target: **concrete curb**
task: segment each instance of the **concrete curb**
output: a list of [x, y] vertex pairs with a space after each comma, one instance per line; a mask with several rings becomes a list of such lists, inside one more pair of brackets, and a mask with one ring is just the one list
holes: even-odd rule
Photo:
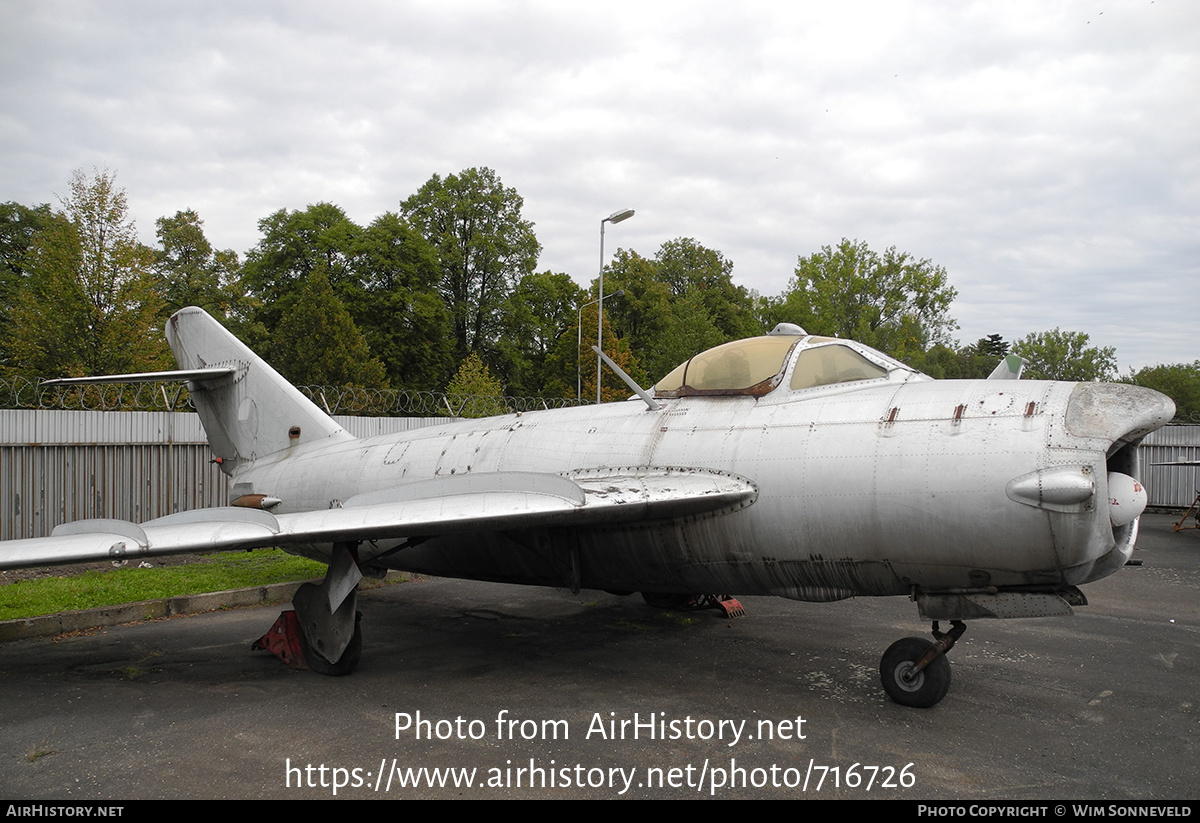
[[[0, 643], [30, 638], [53, 636], [70, 632], [227, 609], [276, 603], [290, 603], [296, 590], [304, 581], [295, 581], [247, 588], [181, 596], [56, 614], [0, 621]], [[383, 581], [365, 580], [360, 583], [360, 590], [382, 585]]]

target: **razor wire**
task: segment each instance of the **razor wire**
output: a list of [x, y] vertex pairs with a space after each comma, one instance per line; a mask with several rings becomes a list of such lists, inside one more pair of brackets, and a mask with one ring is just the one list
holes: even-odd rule
[[[465, 395], [413, 389], [372, 389], [360, 387], [298, 386], [298, 390], [328, 414], [356, 416], [478, 417], [585, 405], [573, 398], [555, 398]], [[113, 411], [193, 411], [187, 387], [175, 382], [156, 382], [85, 384], [61, 386], [47, 386], [38, 381], [20, 377], [0, 378], [0, 408], [46, 410]]]
[[[298, 386], [298, 390], [328, 414], [353, 416], [478, 417], [588, 405], [589, 401], [581, 401], [571, 398], [464, 395], [413, 389], [372, 389], [360, 387]], [[193, 411], [187, 388], [175, 382], [118, 383], [47, 386], [36, 380], [12, 376], [0, 379], [0, 408], [17, 409], [102, 411]], [[1200, 424], [1200, 413], [1177, 414], [1170, 423], [1178, 425]]]

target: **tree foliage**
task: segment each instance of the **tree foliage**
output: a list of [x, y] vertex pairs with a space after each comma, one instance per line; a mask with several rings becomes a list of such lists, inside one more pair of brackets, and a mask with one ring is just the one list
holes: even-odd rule
[[1163, 364], [1146, 367], [1130, 373], [1123, 381], [1156, 390], [1172, 398], [1176, 406], [1176, 420], [1200, 423], [1200, 359], [1191, 363]]
[[979, 339], [973, 347], [975, 353], [986, 356], [994, 357], [998, 359], [1006, 356], [1010, 350], [1010, 344], [1003, 340], [1002, 336], [998, 334], [991, 334], [984, 338]]
[[[400, 207], [360, 227], [332, 202], [276, 211], [259, 222], [261, 238], [240, 266], [237, 253], [213, 249], [198, 213], [187, 209], [156, 221], [157, 249], [141, 246], [112, 172], [75, 173], [59, 210], [0, 203], [0, 370], [41, 376], [149, 370], [170, 365], [160, 328], [167, 314], [185, 305], [199, 305], [220, 316], [296, 383], [430, 389], [450, 382], [454, 397], [556, 394], [595, 397], [596, 281], [588, 293], [564, 273], [533, 272], [540, 249], [520, 196], [488, 168], [471, 168], [447, 177], [433, 176]], [[604, 350], [640, 383], [649, 384], [692, 355], [721, 343], [759, 333], [781, 321], [796, 322], [814, 334], [848, 337], [887, 352], [938, 378], [985, 378], [1009, 350], [1028, 359], [1028, 378], [1104, 381], [1115, 377], [1115, 349], [1091, 345], [1088, 334], [1057, 329], [1031, 334], [1011, 345], [996, 333], [964, 346], [952, 341], [951, 304], [956, 295], [943, 268], [892, 248], [880, 253], [849, 239], [799, 258], [789, 288], [775, 298], [763, 298], [734, 283], [732, 260], [688, 237], [663, 242], [652, 257], [618, 248], [605, 270]], [[1184, 419], [1200, 418], [1199, 362], [1143, 368], [1124, 379], [1171, 395]], [[629, 389], [606, 367], [601, 388], [605, 400], [627, 397]], [[466, 413], [503, 413], [500, 400]]]
[[1082, 382], [1113, 380], [1116, 375], [1115, 348], [1089, 346], [1090, 336], [1081, 332], [1063, 331], [1056, 327], [1052, 331], [1030, 333], [1013, 344], [1012, 352], [1029, 360], [1023, 375], [1029, 379], [1076, 381]]
[[423, 237], [395, 212], [387, 212], [374, 220], [367, 228], [356, 233], [356, 239], [348, 248], [349, 277], [343, 278], [338, 294], [374, 352], [384, 364], [390, 384], [396, 388], [428, 388], [442, 384], [448, 379], [452, 363], [453, 344], [449, 314], [438, 291], [439, 270], [435, 251]]
[[660, 378], [684, 360], [713, 345], [762, 333], [762, 328], [756, 316], [752, 294], [732, 282], [733, 263], [719, 251], [705, 247], [692, 238], [679, 238], [663, 243], [652, 261], [626, 249], [619, 249], [606, 269], [605, 294], [624, 293], [605, 302], [606, 325], [611, 323], [621, 344], [633, 354], [630, 374], [643, 383]]
[[285, 300], [281, 320], [272, 337], [268, 358], [277, 370], [292, 383], [299, 385], [381, 387], [387, 386], [384, 366], [372, 355], [365, 339], [342, 304], [334, 295], [324, 271], [316, 270], [309, 274], [303, 285]]
[[508, 410], [504, 402], [504, 393], [499, 380], [492, 376], [487, 367], [476, 353], [471, 353], [463, 361], [446, 389], [446, 400], [449, 406], [448, 412], [454, 416], [474, 418], [505, 414]]
[[844, 239], [836, 247], [826, 246], [816, 253], [799, 259], [792, 281], [772, 307], [772, 319], [797, 323], [811, 333], [853, 339], [905, 360], [937, 344], [950, 344], [950, 334], [957, 326], [948, 313], [957, 291], [948, 284], [946, 269], [891, 247], [881, 254], [870, 249], [866, 243]]
[[88, 177], [81, 171], [74, 172], [67, 195], [61, 198], [62, 211], [45, 218], [41, 229], [34, 234], [24, 257], [25, 280], [13, 304], [9, 342], [10, 370], [31, 375], [48, 376], [117, 373], [166, 367], [170, 360], [160, 324], [162, 303], [153, 269], [154, 253], [137, 240], [136, 228], [128, 213], [125, 191], [115, 185], [115, 174], [105, 170]]
[[[618, 249], [605, 269], [605, 283], [606, 297], [604, 305], [606, 324], [616, 330], [616, 335], [637, 353], [646, 371], [632, 376], [644, 382], [648, 372], [652, 380], [676, 364], [665, 365], [673, 355], [662, 350], [673, 321], [673, 305], [675, 297], [669, 285], [660, 278], [656, 262], [630, 250]], [[591, 341], [595, 340], [596, 321], [594, 310], [590, 321]], [[588, 300], [595, 299], [597, 288], [593, 288]], [[588, 323], [584, 323], [584, 330], [588, 330]]]
[[573, 347], [577, 341], [578, 308], [584, 301], [585, 292], [566, 274], [547, 271], [523, 276], [503, 305], [502, 330], [497, 346], [501, 369], [510, 394], [521, 396], [537, 396], [554, 392], [550, 384], [560, 389], [569, 384], [569, 395], [574, 396], [574, 364], [570, 375], [563, 373], [562, 364], [552, 359], [551, 355], [565, 337]]
[[47, 203], [32, 208], [11, 201], [0, 205], [0, 282], [8, 282], [10, 278], [17, 279], [25, 275], [25, 257], [36, 234], [45, 226], [52, 216], [52, 211]]
[[234, 300], [230, 287], [241, 271], [237, 253], [231, 250], [215, 251], [204, 234], [203, 222], [193, 209], [178, 211], [173, 217], [161, 217], [156, 222], [156, 233], [159, 243], [156, 265], [161, 280], [166, 315], [188, 306], [197, 306], [219, 317], [225, 317]]
[[349, 259], [352, 243], [359, 229], [338, 205], [319, 203], [302, 210], [281, 209], [259, 221], [260, 241], [248, 254], [242, 272], [241, 287], [252, 301], [246, 325], [257, 324], [257, 329], [248, 332], [252, 344], [260, 344], [267, 331], [280, 323], [282, 301], [297, 290], [313, 272], [320, 270], [335, 289], [349, 277]]
[[8, 361], [7, 346], [12, 332], [10, 324], [12, 311], [17, 297], [25, 284], [28, 251], [36, 235], [45, 227], [53, 216], [49, 204], [33, 207], [27, 207], [15, 202], [0, 203], [0, 370]]
[[910, 365], [937, 379], [986, 379], [1009, 350], [1009, 344], [998, 334], [991, 334], [972, 345], [955, 348], [942, 344], [935, 344], [923, 353], [911, 356], [906, 360]]
[[280, 210], [259, 222], [262, 238], [248, 255], [241, 283], [253, 302], [243, 321], [240, 334], [253, 346], [266, 346], [272, 333], [283, 323], [283, 312], [316, 274], [322, 276], [331, 290], [325, 306], [347, 312], [356, 334], [361, 334], [382, 364], [392, 385], [399, 388], [425, 388], [443, 383], [449, 375], [452, 349], [448, 315], [437, 288], [440, 273], [433, 248], [399, 215], [389, 212], [378, 217], [365, 230], [350, 219], [338, 205], [320, 202], [301, 211]]
[[493, 351], [500, 333], [501, 306], [520, 277], [533, 273], [541, 249], [530, 222], [521, 217], [523, 200], [514, 188], [506, 188], [491, 168], [475, 167], [443, 178], [436, 174], [400, 206], [404, 215], [437, 250], [441, 272], [441, 292], [452, 317], [456, 354], [461, 357], [471, 352]]
[[754, 315], [750, 295], [746, 289], [732, 282], [733, 262], [725, 257], [720, 251], [706, 248], [691, 238], [678, 238], [664, 243], [655, 255], [660, 279], [667, 284], [677, 299], [690, 298], [694, 301], [690, 314], [699, 308], [711, 324], [726, 341], [761, 334], [761, 328]]
[[[597, 371], [597, 356], [592, 348], [596, 343], [598, 304], [592, 303], [582, 308], [582, 325], [578, 328], [573, 326], [569, 333], [562, 336], [555, 348], [546, 359], [548, 379], [546, 393], [553, 396], [575, 397], [577, 393], [584, 402], [594, 402], [598, 375], [600, 381], [602, 403], [626, 399], [631, 393], [629, 388], [611, 368], [602, 363]], [[618, 339], [613, 324], [607, 316], [603, 331], [602, 346], [605, 353], [637, 381], [644, 372], [627, 340]]]

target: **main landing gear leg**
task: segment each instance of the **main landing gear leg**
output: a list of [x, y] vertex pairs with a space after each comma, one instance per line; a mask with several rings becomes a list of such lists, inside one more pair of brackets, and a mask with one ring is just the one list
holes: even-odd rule
[[951, 681], [951, 667], [946, 655], [965, 631], [966, 627], [962, 621], [951, 621], [951, 631], [942, 633], [936, 620], [932, 625], [933, 643], [918, 637], [905, 638], [892, 644], [882, 656], [880, 670], [883, 688], [892, 700], [904, 706], [926, 708], [936, 705], [948, 692]]
[[325, 578], [320, 585], [305, 583], [297, 591], [293, 599], [294, 612], [283, 612], [271, 630], [253, 645], [253, 649], [267, 649], [295, 668], [308, 668], [318, 673], [333, 676], [348, 675], [357, 666], [361, 652], [361, 631], [357, 609], [357, 584], [363, 578], [352, 553], [355, 544], [338, 543], [335, 547]]

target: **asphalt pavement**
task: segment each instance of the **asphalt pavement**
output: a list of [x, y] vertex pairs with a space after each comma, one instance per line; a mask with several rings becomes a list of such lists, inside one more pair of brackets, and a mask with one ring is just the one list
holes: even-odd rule
[[0, 644], [0, 797], [52, 799], [225, 798], [696, 798], [1107, 799], [1200, 799], [1200, 531], [1173, 532], [1169, 515], [1147, 514], [1135, 558], [1143, 562], [1084, 589], [1091, 603], [1069, 618], [972, 622], [951, 655], [954, 679], [948, 696], [932, 710], [907, 709], [889, 702], [879, 685], [878, 657], [896, 638], [927, 633], [914, 605], [899, 597], [818, 604], [748, 597], [746, 617], [726, 621], [712, 611], [689, 613], [649, 608], [638, 598], [427, 578], [368, 591], [359, 598], [365, 642], [358, 672], [341, 679], [294, 671], [249, 645], [273, 623], [280, 606], [241, 608]]

